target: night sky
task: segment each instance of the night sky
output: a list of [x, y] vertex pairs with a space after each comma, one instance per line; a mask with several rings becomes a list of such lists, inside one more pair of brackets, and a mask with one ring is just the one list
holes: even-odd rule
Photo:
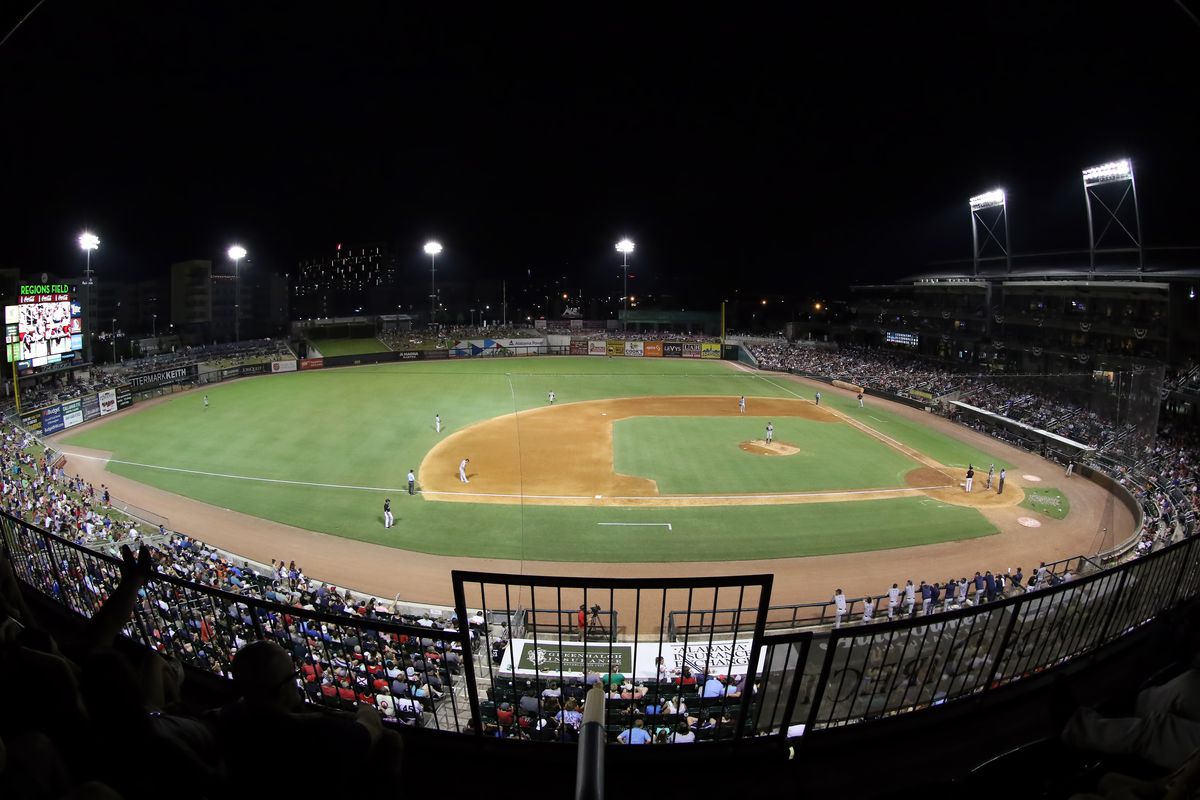
[[[1008, 188], [1014, 250], [1021, 252], [1086, 248], [1080, 168], [1121, 156], [1134, 158], [1146, 241], [1153, 245], [1197, 244], [1195, 187], [1199, 164], [1200, 28], [1173, 2], [1071, 3], [819, 4], [772, 12], [739, 3], [707, 16], [693, 3], [653, 17], [635, 7], [562, 5], [534, 14], [509, 5], [413, 15], [406, 4], [329, 3], [316, 7], [263, 2], [97, 3], [48, 0], [0, 51], [0, 146], [5, 245], [0, 267], [76, 274], [83, 263], [74, 238], [86, 225], [104, 241], [93, 262], [102, 278], [161, 275], [173, 260], [220, 257], [229, 243], [242, 242], [257, 267], [293, 272], [297, 260], [344, 242], [389, 242], [416, 282], [428, 274], [420, 244], [435, 236], [446, 246], [438, 275], [472, 277], [560, 273], [586, 289], [613, 285], [619, 261], [612, 244], [624, 234], [636, 239], [635, 271], [665, 282], [692, 275], [724, 293], [731, 285], [753, 291], [835, 292], [845, 284], [897, 278], [939, 260], [971, 257], [968, 195], [1002, 185]], [[35, 0], [12, 0], [0, 13], [5, 33]]]

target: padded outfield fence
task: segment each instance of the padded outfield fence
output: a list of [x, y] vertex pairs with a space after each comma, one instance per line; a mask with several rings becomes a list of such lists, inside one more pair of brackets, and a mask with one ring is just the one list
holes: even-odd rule
[[[1049, 588], [962, 610], [845, 626], [829, 632], [767, 631], [771, 576], [654, 580], [574, 579], [454, 572], [457, 620], [469, 620], [468, 609], [482, 609], [486, 624], [444, 630], [394, 621], [384, 612], [365, 617], [311, 611], [225, 592], [159, 573], [148, 584], [124, 633], [131, 639], [209, 673], [228, 676], [232, 655], [247, 641], [272, 638], [296, 659], [299, 685], [310, 702], [339, 709], [370, 702], [394, 725], [413, 721], [438, 730], [481, 734], [505, 714], [536, 720], [604, 674], [621, 673], [637, 688], [608, 702], [608, 733], [614, 739], [641, 721], [647, 730], [668, 730], [690, 716], [702, 721], [696, 738], [718, 740], [767, 735], [787, 736], [895, 716], [986, 693], [1091, 655], [1200, 593], [1200, 537], [1190, 537], [1138, 559]], [[81, 617], [91, 617], [119, 579], [119, 562], [0, 512], [0, 527], [15, 574], [26, 585]], [[587, 612], [584, 635], [557, 621], [550, 633], [517, 624], [529, 608], [576, 610], [582, 604]], [[733, 609], [731, 618], [704, 631], [689, 625], [671, 640], [666, 624], [674, 608], [690, 615]], [[615, 638], [602, 629], [613, 619], [603, 613], [632, 600], [633, 615], [622, 615], [624, 635]], [[397, 663], [414, 667], [411, 678], [393, 679]], [[721, 676], [725, 688], [704, 690], [705, 677]]]

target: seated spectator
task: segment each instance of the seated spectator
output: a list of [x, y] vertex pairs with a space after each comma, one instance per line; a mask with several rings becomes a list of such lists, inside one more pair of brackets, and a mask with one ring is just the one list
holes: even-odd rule
[[640, 718], [634, 719], [632, 727], [624, 729], [618, 736], [617, 739], [621, 744], [650, 744], [652, 740], [650, 735], [644, 728], [644, 721]]

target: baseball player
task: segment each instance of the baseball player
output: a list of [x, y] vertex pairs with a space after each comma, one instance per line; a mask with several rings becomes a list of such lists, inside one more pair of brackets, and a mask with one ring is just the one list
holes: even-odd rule
[[869, 624], [872, 622], [875, 604], [873, 599], [869, 597], [864, 597], [863, 602], [864, 606], [861, 620], [863, 624]]
[[435, 414], [435, 427], [436, 433], [440, 434], [441, 430], [441, 425], [440, 414]]
[[391, 508], [390, 498], [386, 498], [384, 505], [384, 515], [385, 529], [393, 526], [394, 520]]
[[839, 628], [846, 611], [846, 598], [841, 589], [839, 587], [835, 592], [833, 599], [835, 607], [835, 628]]
[[899, 604], [899, 597], [900, 591], [897, 583], [893, 583], [893, 585], [888, 591], [888, 620], [893, 619], [895, 614], [896, 609]]
[[407, 478], [408, 488], [408, 492], [410, 496], [415, 495], [415, 482], [416, 480], [414, 471], [410, 468], [408, 472]]
[[556, 394], [553, 390], [548, 393], [548, 399], [549, 405], [555, 404]]
[[974, 473], [973, 467], [970, 464], [966, 473], [965, 484], [965, 489], [968, 494], [972, 492]]
[[818, 407], [820, 404], [821, 398], [821, 394], [818, 390], [815, 394], [815, 403]]
[[915, 609], [915, 588], [911, 579], [908, 579], [904, 588], [906, 614], [912, 615]]
[[771, 444], [773, 440], [773, 434], [774, 430], [773, 423], [769, 421], [767, 424], [765, 431], [765, 440], [766, 444]]
[[992, 486], [995, 470], [994, 464], [991, 464], [988, 471], [985, 488], [986, 490], [990, 490]]
[[859, 403], [860, 408], [864, 408], [864, 394], [860, 391], [857, 395], [858, 405]]
[[207, 395], [203, 395], [203, 406], [206, 411], [209, 406], [209, 399]]
[[1065, 473], [1065, 477], [1072, 477], [1074, 471], [1075, 465], [1073, 460], [1068, 462], [1068, 464]]
[[460, 481], [465, 484], [469, 482], [466, 471], [469, 463], [469, 459], [465, 458], [460, 462], [459, 469], [459, 473]]
[[739, 413], [744, 414], [746, 410], [746, 401], [745, 396], [740, 396], [738, 403]]

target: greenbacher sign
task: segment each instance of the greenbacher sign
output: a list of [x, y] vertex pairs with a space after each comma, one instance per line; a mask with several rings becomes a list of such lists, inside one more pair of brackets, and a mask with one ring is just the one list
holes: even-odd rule
[[585, 647], [581, 644], [556, 643], [539, 646], [529, 643], [522, 643], [516, 666], [517, 670], [579, 673], [594, 672], [601, 673], [618, 672], [627, 674], [632, 672], [632, 646], [627, 644], [613, 644], [601, 643]]

